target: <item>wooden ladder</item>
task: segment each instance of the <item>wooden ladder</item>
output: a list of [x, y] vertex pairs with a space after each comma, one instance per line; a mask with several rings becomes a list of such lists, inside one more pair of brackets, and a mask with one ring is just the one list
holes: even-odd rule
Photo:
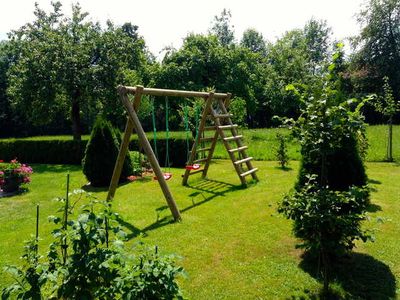
[[[231, 119], [232, 115], [228, 112], [227, 108], [230, 102], [231, 94], [227, 94], [226, 99], [214, 99], [211, 91], [208, 96], [199, 126], [199, 130], [194, 142], [187, 165], [191, 166], [194, 164], [204, 163], [204, 167], [196, 170], [187, 168], [183, 176], [183, 185], [187, 184], [189, 176], [200, 173], [202, 173], [202, 178], [206, 177], [215, 148], [219, 137], [220, 137], [227, 151], [240, 180], [243, 185], [247, 185], [246, 176], [251, 175], [254, 180], [258, 180], [256, 173], [259, 169], [253, 167], [251, 161], [253, 158], [248, 156], [246, 152], [248, 146], [243, 145], [242, 140], [243, 136], [238, 134], [237, 129], [238, 125], [233, 123]], [[213, 136], [205, 136], [206, 131], [214, 131]], [[207, 119], [210, 119], [212, 126], [206, 126]], [[204, 157], [198, 158], [196, 154], [200, 154], [205, 154]], [[231, 134], [228, 136], [224, 133], [229, 130]], [[208, 147], [204, 144], [208, 142], [212, 142]], [[231, 147], [231, 143], [235, 143], [235, 147]]]

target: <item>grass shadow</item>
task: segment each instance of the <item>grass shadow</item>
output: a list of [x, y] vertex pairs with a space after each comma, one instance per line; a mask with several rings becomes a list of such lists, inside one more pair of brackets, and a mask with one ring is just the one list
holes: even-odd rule
[[[331, 272], [331, 282], [335, 282], [345, 291], [345, 295], [339, 295], [331, 290], [330, 294], [325, 296], [325, 299], [387, 299], [395, 299], [396, 295], [396, 279], [389, 266], [369, 255], [361, 253], [352, 252], [333, 265]], [[315, 255], [309, 253], [305, 253], [299, 267], [315, 278], [323, 282], [318, 270], [317, 259]]]
[[373, 213], [378, 211], [382, 211], [382, 210], [381, 206], [380, 206], [376, 204], [370, 203], [367, 208], [367, 210], [366, 208], [367, 212], [369, 212]]
[[[90, 185], [90, 183], [89, 183], [82, 186], [81, 189], [87, 192], [95, 193], [98, 192], [104, 192], [108, 191], [109, 187], [107, 184], [107, 186], [99, 187], [95, 187]], [[128, 181], [124, 181], [126, 182], [119, 183], [117, 188], [121, 187], [130, 183], [132, 182]]]
[[382, 182], [378, 180], [370, 179], [369, 177], [368, 182], [368, 183], [373, 184], [382, 184]]
[[[219, 196], [223, 196], [227, 193], [239, 190], [246, 188], [245, 186], [239, 185], [235, 185], [216, 180], [210, 179], [203, 179], [193, 184], [188, 184], [186, 187], [194, 190], [195, 191], [188, 196], [192, 198], [192, 205], [188, 206], [181, 210], [181, 212], [185, 212], [198, 206], [208, 202], [215, 198]], [[195, 202], [193, 198], [200, 195], [204, 198], [201, 201]]]
[[285, 171], [287, 172], [288, 171], [294, 170], [290, 167], [288, 166], [283, 167], [279, 166], [278, 166], [273, 167], [278, 170]]
[[[227, 183], [220, 181], [208, 179], [203, 179], [199, 181], [187, 186], [189, 188], [195, 190], [188, 196], [192, 198], [192, 205], [180, 210], [180, 212], [183, 213], [198, 206], [208, 202], [218, 196], [225, 196], [226, 193], [237, 190], [243, 189], [244, 187], [240, 185], [235, 185]], [[155, 209], [156, 213], [156, 221], [142, 229], [136, 227], [128, 222], [124, 221], [121, 217], [118, 218], [118, 222], [129, 231], [126, 239], [132, 239], [140, 235], [146, 236], [149, 231], [155, 230], [164, 226], [171, 224], [175, 222], [170, 215], [160, 218], [160, 214], [165, 210], [168, 210], [168, 206], [164, 205]], [[195, 197], [199, 195], [203, 195], [203, 200], [196, 202], [193, 199]]]

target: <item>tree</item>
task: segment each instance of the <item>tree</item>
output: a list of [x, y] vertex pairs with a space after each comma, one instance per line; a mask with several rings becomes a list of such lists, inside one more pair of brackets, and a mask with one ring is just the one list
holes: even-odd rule
[[[106, 30], [102, 31], [100, 25], [87, 20], [88, 13], [82, 12], [79, 5], [72, 5], [72, 14], [70, 18], [63, 16], [60, 2], [56, 2], [52, 5], [54, 10], [48, 14], [35, 5], [35, 22], [27, 24], [10, 34], [12, 50], [15, 59], [11, 65], [8, 74], [9, 83], [8, 92], [14, 109], [21, 112], [34, 124], [48, 124], [56, 118], [70, 118], [74, 139], [79, 141], [82, 133], [81, 115], [95, 114], [116, 101], [116, 82], [122, 84], [137, 76], [134, 71], [144, 59], [144, 41], [136, 34], [137, 27], [127, 24], [120, 28], [116, 28], [109, 22]], [[115, 107], [111, 107], [108, 111], [115, 111]]]
[[220, 15], [221, 16], [215, 16], [210, 31], [210, 33], [215, 35], [218, 39], [221, 44], [226, 47], [232, 45], [234, 42], [234, 29], [233, 25], [229, 24], [232, 16], [230, 10], [228, 10], [224, 8]]
[[301, 85], [304, 83], [310, 83], [312, 79], [308, 61], [308, 56], [305, 38], [302, 30], [292, 30], [284, 34], [281, 38], [277, 40], [275, 44], [270, 44], [268, 48], [267, 65], [264, 70], [266, 79], [266, 83], [264, 87], [264, 96], [268, 106], [270, 106], [276, 115], [292, 117], [298, 116], [299, 112], [299, 99], [290, 92], [285, 89], [288, 84]]
[[303, 30], [305, 38], [306, 46], [308, 50], [309, 61], [311, 62], [311, 67], [314, 74], [318, 71], [323, 71], [323, 63], [326, 62], [330, 55], [329, 51], [330, 43], [331, 28], [327, 24], [327, 20], [317, 20], [312, 18], [305, 25]]
[[395, 99], [400, 96], [400, 70], [398, 67], [400, 64], [400, 0], [369, 0], [364, 9], [362, 9], [358, 16], [358, 22], [362, 27], [360, 35], [354, 38], [354, 47], [358, 50], [353, 59], [354, 69], [354, 73], [363, 76], [358, 81], [361, 85], [361, 90], [365, 91], [378, 93], [382, 85], [382, 79], [385, 75], [390, 78], [390, 83], [394, 90]]
[[242, 41], [241, 39], [240, 45], [243, 47], [247, 48], [251, 51], [256, 53], [260, 53], [261, 55], [265, 56], [267, 52], [265, 41], [262, 34], [257, 31], [254, 29], [247, 29], [243, 34]]
[[396, 101], [393, 96], [393, 92], [391, 87], [389, 83], [389, 78], [384, 76], [383, 96], [378, 98], [374, 103], [375, 108], [376, 107], [377, 111], [381, 113], [388, 118], [388, 139], [387, 152], [386, 157], [387, 161], [393, 161], [393, 153], [392, 149], [393, 149], [392, 143], [393, 137], [393, 118], [396, 113], [400, 111], [400, 102]]

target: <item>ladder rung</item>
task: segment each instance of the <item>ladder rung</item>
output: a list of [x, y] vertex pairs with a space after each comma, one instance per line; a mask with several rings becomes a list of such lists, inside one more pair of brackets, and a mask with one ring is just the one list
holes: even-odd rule
[[208, 160], [208, 158], [204, 158], [200, 159], [193, 161], [193, 163], [198, 163], [203, 162]]
[[205, 126], [204, 129], [206, 131], [215, 130], [216, 128], [216, 126]]
[[200, 148], [195, 151], [197, 152], [203, 152], [211, 150], [211, 147], [207, 147], [205, 148]]
[[214, 137], [203, 137], [205, 138], [200, 138], [200, 142], [204, 142], [213, 141], [214, 139]]
[[193, 175], [204, 171], [204, 169], [198, 169], [200, 170], [196, 170], [188, 173], [190, 174], [188, 175]]
[[236, 163], [236, 165], [244, 163], [249, 161], [253, 159], [253, 157], [249, 157], [242, 159], [234, 162], [235, 165]]
[[232, 124], [234, 125], [223, 125], [217, 127], [220, 129], [229, 129], [236, 128], [239, 126], [236, 124]]
[[244, 177], [258, 171], [258, 168], [254, 168], [250, 170], [239, 175], [242, 177]]
[[238, 148], [227, 150], [231, 153], [242, 151], [248, 149], [248, 146], [243, 146]]
[[215, 117], [213, 118], [228, 118], [234, 116], [231, 114], [217, 114], [213, 116]]
[[224, 141], [231, 141], [240, 139], [244, 136], [240, 135], [236, 135], [238, 136], [233, 136], [224, 138]]

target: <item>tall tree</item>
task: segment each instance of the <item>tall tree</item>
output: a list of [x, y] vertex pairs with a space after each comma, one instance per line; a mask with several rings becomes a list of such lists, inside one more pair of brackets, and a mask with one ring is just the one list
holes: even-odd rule
[[221, 16], [215, 16], [210, 31], [210, 33], [216, 35], [218, 39], [223, 46], [228, 46], [233, 44], [234, 42], [234, 27], [231, 23], [231, 18], [232, 16], [230, 10], [224, 9], [223, 10], [220, 15]]
[[358, 16], [358, 22], [362, 27], [360, 35], [354, 39], [354, 46], [359, 50], [354, 57], [355, 69], [361, 73], [365, 80], [360, 80], [362, 84], [362, 89], [373, 92], [379, 92], [382, 85], [382, 78], [386, 76], [390, 78], [390, 83], [394, 90], [395, 98], [400, 96], [400, 60], [400, 0], [369, 0], [364, 9], [362, 9]]
[[[8, 92], [15, 110], [19, 110], [32, 122], [36, 124], [47, 124], [56, 118], [70, 118], [74, 140], [80, 140], [82, 131], [81, 116], [91, 109], [97, 113], [116, 101], [116, 93], [115, 88], [117, 83], [125, 83], [134, 77], [129, 71], [138, 67], [144, 56], [144, 42], [137, 35], [137, 27], [127, 24], [122, 28], [116, 28], [109, 22], [107, 29], [103, 31], [99, 24], [87, 21], [88, 14], [82, 11], [79, 5], [72, 5], [72, 14], [70, 18], [63, 16], [60, 2], [54, 2], [52, 12], [46, 13], [36, 3], [35, 12], [36, 20], [11, 33], [11, 45], [14, 50], [15, 60], [11, 65], [8, 74], [9, 83]], [[108, 110], [114, 111], [114, 106]]]
[[243, 36], [241, 40], [240, 45], [247, 48], [253, 52], [262, 54], [264, 57], [266, 54], [266, 44], [263, 35], [259, 32], [254, 29], [251, 28], [244, 31]]
[[306, 44], [308, 51], [309, 59], [313, 73], [324, 70], [322, 65], [324, 61], [325, 63], [330, 56], [329, 49], [331, 43], [330, 38], [331, 32], [331, 28], [327, 24], [326, 20], [317, 20], [313, 18], [306, 23], [303, 29], [305, 37]]

